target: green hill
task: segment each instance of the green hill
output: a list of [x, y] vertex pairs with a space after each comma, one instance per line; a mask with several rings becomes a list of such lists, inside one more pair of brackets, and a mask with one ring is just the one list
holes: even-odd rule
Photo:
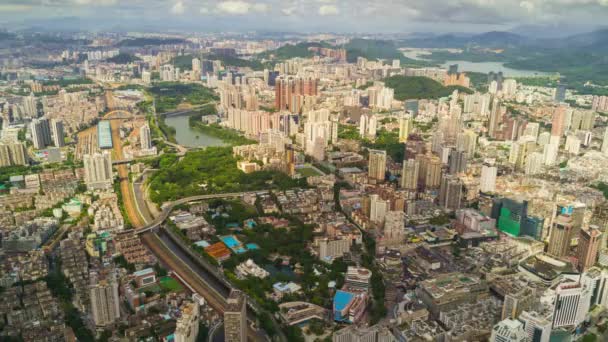
[[469, 94], [474, 92], [470, 89], [459, 86], [444, 86], [440, 83], [432, 79], [425, 77], [402, 76], [398, 75], [384, 79], [385, 85], [395, 90], [395, 98], [402, 101], [409, 99], [437, 99], [451, 95], [454, 90], [458, 90]]
[[119, 54], [106, 60], [108, 62], [118, 64], [128, 64], [137, 61], [141, 60], [140, 58], [135, 56], [131, 54], [123, 53], [119, 53]]

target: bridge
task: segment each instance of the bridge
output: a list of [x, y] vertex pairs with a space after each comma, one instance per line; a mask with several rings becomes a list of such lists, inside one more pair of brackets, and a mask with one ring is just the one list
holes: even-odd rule
[[174, 207], [191, 202], [204, 200], [224, 198], [236, 198], [241, 197], [245, 195], [263, 194], [267, 194], [268, 192], [267, 190], [255, 191], [232, 193], [213, 194], [205, 195], [200, 195], [183, 198], [175, 201], [163, 204], [161, 214], [157, 217], [151, 222], [144, 226], [135, 230], [137, 234], [142, 234], [155, 229], [159, 228], [162, 223], [167, 219]]
[[126, 110], [122, 109], [117, 109], [109, 112], [104, 115], [103, 120], [122, 120], [131, 119], [135, 117], [136, 116], [132, 113]]

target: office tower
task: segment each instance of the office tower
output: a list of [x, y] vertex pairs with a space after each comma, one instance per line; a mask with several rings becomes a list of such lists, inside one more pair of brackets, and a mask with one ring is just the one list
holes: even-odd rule
[[419, 173], [420, 171], [420, 160], [410, 159], [403, 162], [403, 166], [401, 178], [401, 188], [411, 191], [416, 191], [418, 187], [418, 181], [420, 177]]
[[63, 122], [60, 120], [53, 119], [52, 121], [51, 119], [51, 130], [53, 142], [56, 147], [61, 147], [65, 146], [65, 138]]
[[579, 240], [577, 249], [578, 259], [578, 265], [579, 271], [583, 272], [590, 268], [596, 263], [598, 251], [600, 246], [602, 232], [600, 230], [594, 227], [590, 227], [588, 230], [582, 229], [579, 232]]
[[555, 220], [552, 227], [549, 240], [548, 248], [547, 252], [552, 255], [559, 258], [567, 256], [570, 245], [572, 235], [573, 227], [573, 221], [571, 215], [559, 215]]
[[246, 298], [242, 292], [238, 290], [232, 290], [227, 300], [227, 304], [224, 313], [224, 322], [225, 342], [247, 342], [247, 333]]
[[386, 151], [380, 150], [369, 149], [368, 170], [368, 176], [371, 181], [381, 182], [385, 179], [387, 159], [387, 155]]
[[449, 173], [452, 174], [465, 173], [467, 169], [468, 156], [466, 152], [460, 151], [451, 148], [449, 155]]
[[486, 162], [482, 166], [481, 172], [480, 187], [480, 192], [489, 193], [496, 191], [495, 183], [496, 185], [497, 167], [492, 164]]
[[47, 119], [34, 119], [30, 124], [30, 129], [33, 145], [35, 149], [40, 149], [44, 148], [52, 143], [50, 128], [49, 123]]
[[549, 342], [550, 340], [552, 329], [552, 324], [551, 317], [545, 317], [548, 315], [542, 315], [537, 312], [533, 311], [524, 311], [518, 318], [524, 325], [524, 329], [526, 333], [527, 337], [527, 341], [534, 342]]
[[499, 322], [493, 327], [489, 342], [527, 342], [526, 335], [523, 323], [515, 319], [508, 318], [503, 320]]
[[407, 142], [410, 130], [411, 122], [411, 118], [407, 116], [400, 116], [399, 119], [399, 142], [401, 143], [405, 143]]
[[180, 307], [181, 315], [177, 320], [174, 336], [174, 342], [196, 342], [199, 330], [199, 304], [196, 302], [186, 302]]
[[102, 279], [98, 279], [99, 275], [93, 274], [91, 276], [91, 283], [89, 287], [89, 291], [91, 302], [91, 308], [93, 320], [97, 326], [105, 326], [113, 324], [116, 320], [120, 318], [120, 309], [119, 307], [120, 299], [118, 291], [118, 285], [112, 272]]
[[565, 101], [566, 96], [566, 92], [567, 84], [564, 83], [560, 80], [559, 84], [556, 86], [554, 98], [555, 102], [556, 102], [560, 103]]
[[552, 122], [551, 135], [560, 137], [564, 135], [565, 129], [566, 114], [568, 107], [564, 106], [559, 106], [554, 109], [552, 118]]
[[147, 150], [152, 148], [151, 134], [150, 129], [148, 124], [144, 124], [144, 125], [140, 127], [140, 139], [141, 149], [143, 150]]
[[84, 155], [83, 158], [85, 177], [85, 183], [89, 189], [107, 189], [111, 187], [113, 182], [112, 164], [111, 155], [109, 152], [105, 151], [102, 153], [97, 153], [90, 155]]
[[499, 230], [512, 236], [520, 236], [524, 235], [532, 237], [539, 240], [542, 234], [542, 229], [544, 221], [542, 218], [533, 217], [528, 215], [528, 201], [508, 198], [501, 198], [499, 199], [494, 199], [491, 213], [491, 217], [497, 220], [497, 225]]
[[450, 175], [445, 175], [442, 177], [439, 198], [439, 206], [452, 210], [456, 210], [461, 207], [462, 191], [462, 181], [458, 177]]
[[562, 282], [549, 289], [545, 294], [541, 301], [545, 303], [551, 303], [553, 314], [553, 328], [570, 327], [575, 327], [584, 321], [586, 315], [589, 310], [590, 304], [590, 297], [591, 293], [590, 289], [579, 282], [569, 279], [567, 279]]

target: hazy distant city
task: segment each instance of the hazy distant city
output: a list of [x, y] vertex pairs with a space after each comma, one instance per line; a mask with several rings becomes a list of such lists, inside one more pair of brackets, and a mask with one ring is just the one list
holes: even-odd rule
[[531, 342], [608, 341], [608, 28], [608, 3], [602, 0], [450, 1], [366, 1], [132, 0], [2, 0], [0, 8], [0, 341], [335, 342]]

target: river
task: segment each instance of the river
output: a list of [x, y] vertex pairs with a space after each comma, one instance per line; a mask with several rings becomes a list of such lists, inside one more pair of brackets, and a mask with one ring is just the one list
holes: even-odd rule
[[197, 147], [218, 146], [222, 146], [226, 145], [221, 139], [214, 137], [193, 129], [189, 125], [189, 115], [181, 115], [177, 116], [165, 117], [165, 122], [168, 126], [173, 127], [176, 131], [175, 137], [178, 144], [187, 147]]

